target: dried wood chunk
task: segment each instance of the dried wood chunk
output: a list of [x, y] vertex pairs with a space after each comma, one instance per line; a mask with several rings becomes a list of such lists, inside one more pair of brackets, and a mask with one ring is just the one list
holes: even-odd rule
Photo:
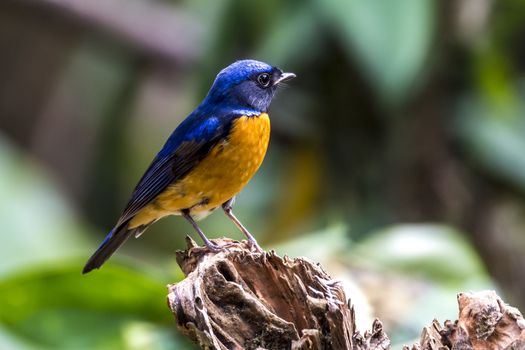
[[260, 253], [252, 251], [247, 243], [222, 239], [218, 243], [229, 247], [215, 254], [198, 247], [189, 239], [187, 251], [177, 253], [177, 261], [186, 275], [183, 281], [169, 286], [168, 303], [177, 320], [179, 329], [204, 348], [213, 349], [351, 349], [354, 324], [352, 313], [341, 285], [329, 277], [320, 265], [303, 258], [292, 259], [279, 257], [273, 252]]
[[525, 350], [525, 322], [519, 310], [504, 303], [494, 291], [483, 291], [475, 293], [461, 293], [457, 296], [459, 308], [459, 318], [456, 322], [446, 321], [442, 327], [436, 319], [430, 327], [425, 327], [419, 344], [415, 345], [412, 349], [448, 350], [446, 349], [461, 350]]
[[[214, 241], [226, 248], [216, 253], [197, 246], [189, 237], [186, 251], [177, 252], [177, 261], [186, 277], [183, 281], [169, 286], [168, 304], [177, 321], [177, 328], [204, 349], [311, 350], [326, 349], [345, 350], [390, 350], [390, 341], [378, 319], [373, 322], [371, 330], [360, 333], [355, 326], [355, 314], [340, 283], [331, 279], [321, 266], [305, 258], [281, 258], [273, 252], [262, 253], [251, 250], [248, 243], [222, 239]], [[492, 291], [458, 294], [459, 320], [442, 324], [436, 320], [422, 331], [420, 342], [404, 350], [525, 350], [525, 322], [519, 310], [506, 304]]]

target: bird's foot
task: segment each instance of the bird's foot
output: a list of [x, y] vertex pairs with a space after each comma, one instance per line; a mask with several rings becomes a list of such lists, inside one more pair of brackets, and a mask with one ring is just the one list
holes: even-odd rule
[[217, 253], [234, 246], [237, 244], [233, 243], [228, 243], [222, 244], [220, 245], [208, 240], [209, 241], [205, 242], [204, 246], [200, 246], [192, 247], [192, 252], [199, 253], [208, 253], [210, 252]]
[[217, 244], [210, 241], [206, 242], [205, 243], [205, 248], [211, 251], [216, 253], [222, 250], [223, 248], [223, 246]]
[[250, 249], [250, 250], [254, 250], [253, 249], [259, 253], [264, 254], [264, 251], [258, 244], [255, 240], [256, 239], [248, 239], [248, 245]]

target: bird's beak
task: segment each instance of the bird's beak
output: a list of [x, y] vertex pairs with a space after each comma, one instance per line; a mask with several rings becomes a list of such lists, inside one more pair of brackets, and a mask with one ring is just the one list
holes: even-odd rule
[[293, 73], [282, 73], [278, 79], [274, 82], [274, 85], [284, 82], [285, 82], [292, 79], [296, 77], [297, 76]]

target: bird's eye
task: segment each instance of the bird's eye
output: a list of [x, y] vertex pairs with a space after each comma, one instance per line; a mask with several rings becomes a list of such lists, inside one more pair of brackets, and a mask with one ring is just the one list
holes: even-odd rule
[[267, 73], [263, 73], [257, 76], [257, 81], [261, 86], [266, 88], [267, 87], [270, 85], [270, 75]]

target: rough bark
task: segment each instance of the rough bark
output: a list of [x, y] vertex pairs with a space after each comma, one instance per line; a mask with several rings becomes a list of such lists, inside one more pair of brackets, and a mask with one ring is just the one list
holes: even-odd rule
[[[177, 261], [186, 276], [183, 281], [169, 286], [168, 304], [177, 321], [177, 328], [204, 349], [344, 349], [363, 350], [390, 349], [390, 341], [378, 319], [373, 322], [371, 330], [361, 333], [356, 330], [354, 311], [341, 285], [327, 274], [320, 265], [305, 258], [281, 258], [273, 252], [255, 253], [246, 242], [238, 242], [226, 239], [216, 240], [217, 244], [229, 246], [216, 254], [199, 247], [188, 237], [188, 248], [184, 251], [177, 252]], [[459, 318], [456, 322], [446, 321], [443, 326], [436, 320], [428, 327], [424, 328], [419, 343], [403, 349], [456, 350], [525, 349], [525, 321], [518, 310], [507, 305], [492, 290], [472, 294], [464, 293], [458, 294]]]
[[443, 326], [435, 319], [431, 326], [424, 328], [419, 343], [411, 347], [405, 347], [405, 350], [412, 349], [412, 350], [427, 349], [434, 350], [443, 349], [466, 350], [496, 350], [503, 349], [512, 350], [525, 349], [525, 322], [519, 310], [504, 303], [494, 291], [484, 291], [476, 293], [458, 293], [459, 318], [456, 322], [446, 321]]

